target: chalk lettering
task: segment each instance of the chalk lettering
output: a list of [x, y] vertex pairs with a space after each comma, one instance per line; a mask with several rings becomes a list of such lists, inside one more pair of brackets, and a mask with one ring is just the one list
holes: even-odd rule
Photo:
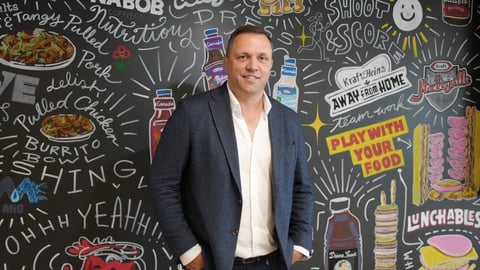
[[[96, 28], [100, 30], [104, 30], [117, 40], [121, 40], [125, 43], [128, 42], [136, 45], [142, 43], [155, 42], [161, 40], [171, 39], [172, 36], [176, 36], [181, 38], [180, 45], [184, 48], [191, 46], [196, 47], [193, 43], [193, 37], [192, 29], [188, 27], [184, 31], [182, 26], [178, 26], [167, 24], [167, 20], [165, 16], [158, 19], [159, 23], [158, 25], [152, 25], [146, 24], [140, 27], [134, 27], [137, 25], [133, 21], [130, 25], [126, 25], [118, 19], [112, 16], [108, 16], [107, 10], [95, 5], [90, 8], [91, 12], [96, 12], [92, 18], [86, 22], [92, 23], [96, 21]], [[71, 23], [73, 24], [79, 25], [79, 18], [75, 18], [75, 21]]]
[[10, 118], [8, 113], [7, 110], [8, 109], [12, 106], [11, 105], [10, 103], [4, 103], [0, 105], [0, 109], [1, 115], [0, 113], [1, 118], [0, 119], [4, 121], [5, 122], [7, 122]]
[[30, 130], [27, 125], [27, 124], [31, 126], [33, 125], [43, 117], [49, 113], [57, 110], [64, 109], [68, 109], [68, 101], [73, 92], [70, 92], [65, 98], [57, 102], [49, 101], [43, 97], [40, 102], [35, 104], [36, 115], [30, 116], [24, 115], [26, 114], [21, 114], [17, 115], [13, 121], [13, 125], [18, 124], [22, 127], [27, 131], [31, 131]]
[[213, 7], [218, 7], [222, 5], [224, 1], [225, 0], [174, 0], [174, 5], [175, 9], [180, 10], [185, 8], [189, 8], [193, 7], [197, 5], [210, 3], [212, 6]]
[[0, 12], [11, 12], [18, 11], [18, 6], [15, 2], [15, 4], [12, 4], [8, 2], [2, 2], [4, 3], [0, 3]]
[[53, 79], [52, 77], [51, 84], [46, 87], [46, 92], [50, 92], [66, 88], [73, 86], [78, 87], [83, 90], [102, 92], [106, 91], [106, 88], [99, 88], [97, 85], [97, 80], [93, 80], [92, 82], [88, 82], [84, 79], [79, 79], [77, 74], [76, 73], [74, 77], [70, 72], [67, 71], [65, 75], [65, 79], [61, 79], [57, 81], [56, 82], [54, 77]]
[[407, 216], [407, 232], [411, 232], [416, 231], [422, 229], [429, 228], [437, 226], [455, 225], [459, 225], [468, 227], [478, 229], [480, 228], [480, 211], [471, 210], [471, 209], [450, 208], [448, 209], [436, 209], [424, 211]]
[[381, 65], [379, 66], [370, 66], [362, 67], [362, 70], [360, 70], [353, 72], [353, 74], [349, 76], [345, 76], [342, 80], [344, 87], [348, 87], [351, 85], [355, 85], [360, 83], [373, 77], [375, 77], [385, 73], [389, 70], [389, 67], [385, 65]]
[[355, 160], [361, 162], [365, 159], [370, 159], [376, 157], [381, 156], [394, 150], [393, 148], [394, 148], [391, 140], [386, 140], [384, 141], [376, 142], [357, 149], [352, 149], [353, 155], [354, 153]]
[[0, 82], [0, 96], [9, 84], [13, 81], [14, 83], [13, 87], [12, 100], [16, 102], [30, 104], [34, 104], [35, 100], [35, 95], [34, 95], [40, 79], [36, 77], [34, 77], [3, 71], [2, 74], [4, 77], [4, 82]]
[[339, 95], [338, 97], [332, 99], [333, 104], [334, 110], [348, 106], [352, 106], [351, 105], [358, 102], [359, 101], [359, 97], [360, 95], [358, 90], [353, 90], [355, 91], [347, 92], [343, 95]]
[[116, 162], [114, 166], [114, 174], [120, 178], [127, 178], [132, 176], [135, 175], [136, 171], [134, 164], [134, 162], [130, 160], [120, 160]]
[[84, 26], [83, 20], [78, 16], [73, 14], [69, 14], [70, 18], [67, 22], [63, 28], [65, 30], [69, 30], [74, 33], [81, 37], [89, 44], [96, 48], [98, 52], [103, 55], [108, 55], [109, 52], [103, 50], [103, 46], [107, 43], [108, 39], [107, 37], [102, 41], [98, 41], [95, 37], [97, 30], [89, 25], [84, 29], [80, 26]]
[[405, 106], [403, 102], [405, 98], [403, 94], [398, 98], [398, 102], [395, 104], [391, 104], [385, 107], [379, 107], [372, 112], [376, 114], [377, 115], [382, 115], [386, 114], [390, 112], [397, 111], [395, 112], [402, 111], [408, 111], [412, 108]]
[[378, 90], [382, 93], [386, 92], [399, 87], [407, 85], [407, 84], [404, 79], [402, 73], [398, 73], [395, 75], [379, 81], [378, 84]]
[[388, 13], [390, 6], [386, 3], [381, 1], [373, 0], [331, 0], [329, 1], [325, 1], [325, 8], [329, 11], [327, 15], [331, 23], [331, 24], [335, 24], [339, 19], [348, 19], [362, 17], [371, 17], [375, 15], [376, 18], [383, 18], [384, 14]]
[[199, 18], [195, 21], [195, 24], [198, 24], [203, 25], [208, 22], [214, 19], [214, 14], [211, 10], [207, 9], [202, 9], [200, 10], [196, 10], [191, 13], [194, 15], [198, 15], [195, 17]]
[[114, 16], [120, 16], [127, 19], [131, 20], [140, 21], [145, 19], [144, 15], [134, 12], [127, 11], [123, 10], [109, 9], [108, 12], [109, 15]]
[[357, 124], [360, 123], [366, 119], [370, 119], [374, 117], [369, 111], [368, 111], [361, 113], [356, 116], [347, 115], [347, 116], [335, 118], [333, 121], [335, 123], [334, 127], [329, 132], [333, 132], [339, 128], [345, 128], [353, 124]]
[[96, 107], [99, 105], [99, 101], [92, 101], [91, 97], [84, 96], [76, 100], [74, 104], [75, 108], [81, 111], [88, 113], [92, 118], [96, 120], [98, 125], [100, 125], [107, 136], [108, 139], [111, 139], [111, 141], [114, 145], [119, 146], [118, 141], [117, 143], [117, 138], [113, 129], [110, 125], [115, 119], [101, 115], [101, 109], [98, 111]]
[[12, 173], [15, 173], [21, 175], [28, 176], [32, 175], [32, 169], [36, 168], [34, 167], [36, 166], [27, 162], [15, 160], [15, 161], [12, 162], [13, 167], [11, 170]]
[[464, 86], [467, 86], [471, 84], [472, 80], [471, 76], [467, 73], [466, 69], [462, 68], [457, 72], [456, 76], [453, 80], [445, 81], [441, 77], [440, 75], [436, 76], [433, 84], [429, 82], [433, 79], [429, 78], [419, 79], [418, 82], [418, 93], [411, 95], [410, 100], [412, 102], [421, 102], [426, 94], [439, 92], [443, 92], [447, 94], [453, 89]]
[[25, 23], [31, 21], [35, 21], [39, 25], [43, 26], [47, 25], [51, 27], [55, 27], [59, 24], [64, 22], [65, 21], [61, 20], [61, 16], [62, 15], [53, 13], [51, 14], [30, 14], [19, 11], [20, 12], [13, 13], [13, 17], [15, 17], [16, 18], [18, 23]]
[[329, 44], [334, 44], [334, 46], [328, 45], [326, 50], [333, 51], [337, 55], [344, 55], [350, 52], [353, 46], [360, 48], [364, 47], [363, 41], [365, 42], [374, 48], [385, 51], [387, 50], [387, 43], [390, 39], [387, 33], [377, 28], [371, 23], [354, 22], [350, 24], [342, 24], [337, 27], [335, 35], [333, 28], [326, 31], [326, 36]]
[[402, 152], [401, 150], [397, 150], [397, 151], [384, 155], [378, 158], [373, 158], [369, 160], [362, 163], [362, 171], [364, 176], [366, 177], [396, 168], [404, 166], [404, 162]]
[[123, 82], [121, 81], [117, 81], [110, 79], [111, 75], [110, 72], [112, 68], [111, 64], [106, 66], [107, 67], [102, 67], [99, 62], [94, 62], [92, 61], [96, 58], [95, 54], [91, 52], [86, 50], [82, 50], [83, 54], [77, 66], [77, 68], [79, 68], [83, 65], [84, 68], [89, 69], [93, 69], [96, 76], [103, 79], [108, 82], [110, 83], [117, 84]]
[[[98, 0], [100, 4], [109, 5], [114, 5], [117, 7], [126, 9], [130, 10], [134, 10], [138, 11], [142, 13], [149, 13], [155, 15], [162, 15], [164, 6], [164, 0], [145, 0], [141, 1], [137, 0]], [[96, 3], [96, 0], [91, 0], [91, 3]]]
[[32, 151], [39, 151], [43, 154], [58, 156], [63, 157], [74, 156], [78, 157], [80, 155], [88, 155], [87, 147], [90, 145], [85, 144], [78, 146], [55, 145], [51, 145], [45, 142], [41, 141], [34, 137], [26, 134], [26, 141], [24, 145], [24, 149]]

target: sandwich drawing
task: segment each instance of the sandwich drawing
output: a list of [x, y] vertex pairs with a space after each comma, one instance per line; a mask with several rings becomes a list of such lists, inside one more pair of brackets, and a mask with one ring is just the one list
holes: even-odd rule
[[447, 120], [449, 128], [447, 132], [432, 132], [430, 125], [426, 124], [419, 124], [414, 130], [413, 165], [413, 192], [412, 196], [413, 204], [419, 206], [424, 204], [428, 200], [440, 201], [444, 199], [455, 200], [472, 200], [476, 198], [480, 187], [480, 148], [480, 116], [480, 112], [474, 105], [473, 107], [467, 106], [465, 116], [449, 116]]
[[430, 237], [427, 241], [428, 245], [420, 248], [420, 261], [422, 265], [418, 270], [473, 270], [477, 266], [472, 261], [477, 260], [478, 255], [470, 240], [464, 236], [459, 234], [448, 234], [446, 235], [438, 235]]

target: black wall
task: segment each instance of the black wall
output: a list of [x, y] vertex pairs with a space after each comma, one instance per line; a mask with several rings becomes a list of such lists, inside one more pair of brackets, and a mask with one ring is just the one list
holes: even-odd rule
[[[148, 201], [149, 125], [156, 89], [172, 89], [174, 101], [206, 90], [206, 82], [202, 70], [205, 54], [203, 42], [205, 29], [217, 28], [225, 46], [230, 33], [241, 24], [261, 25], [272, 34], [274, 42], [274, 68], [266, 90], [270, 95], [280, 77], [284, 56], [295, 58], [297, 70], [296, 83], [299, 88], [297, 110], [303, 124], [311, 176], [315, 187], [314, 255], [309, 261], [298, 263], [293, 269], [324, 269], [325, 241], [331, 202], [339, 198], [349, 198], [351, 213], [359, 220], [358, 236], [363, 241], [357, 255], [362, 259], [363, 269], [374, 269], [379, 257], [376, 251], [375, 210], [381, 203], [381, 192], [386, 194], [387, 204], [391, 204], [391, 189], [395, 200], [392, 207], [398, 209], [396, 243], [395, 269], [417, 269], [421, 267], [420, 250], [431, 236], [459, 234], [471, 240], [473, 250], [479, 250], [480, 211], [478, 205], [479, 174], [456, 179], [463, 186], [448, 192], [435, 192], [434, 182], [420, 184], [421, 142], [415, 139], [415, 127], [430, 127], [430, 134], [442, 133], [445, 137], [443, 147], [438, 153], [446, 163], [437, 180], [452, 179], [447, 162], [449, 120], [467, 116], [467, 107], [479, 106], [479, 77], [480, 57], [479, 4], [470, 0], [470, 19], [466, 23], [446, 21], [442, 1], [398, 0], [300, 1], [288, 5], [305, 8], [279, 14], [259, 14], [263, 1], [194, 1], [190, 0], [104, 1], [5, 0], [0, 3], [0, 35], [8, 35], [40, 28], [67, 38], [73, 45], [74, 55], [56, 64], [37, 63], [33, 65], [17, 63], [3, 54], [0, 66], [0, 269], [90, 269], [92, 261], [105, 259], [109, 255], [117, 255], [126, 269], [132, 263], [139, 269], [177, 269], [176, 263], [164, 241]], [[95, 126], [95, 130], [83, 136], [61, 139], [48, 137], [41, 133], [42, 122], [46, 117], [63, 114], [84, 115]], [[468, 154], [464, 172], [473, 173], [479, 151], [479, 130], [466, 133], [470, 143], [463, 148]], [[426, 188], [424, 200], [418, 200], [421, 188]], [[125, 246], [136, 251], [128, 253]], [[370, 150], [382, 150], [370, 155]]]

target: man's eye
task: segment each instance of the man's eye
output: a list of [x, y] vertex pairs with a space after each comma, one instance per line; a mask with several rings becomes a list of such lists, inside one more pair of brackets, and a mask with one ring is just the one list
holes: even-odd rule
[[240, 60], [245, 60], [246, 58], [247, 57], [243, 55], [238, 57]]

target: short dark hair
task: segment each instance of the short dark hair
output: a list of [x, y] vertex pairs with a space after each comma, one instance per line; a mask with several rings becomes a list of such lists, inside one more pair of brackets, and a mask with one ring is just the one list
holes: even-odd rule
[[272, 40], [269, 34], [263, 29], [257, 26], [253, 25], [244, 25], [239, 27], [231, 34], [227, 44], [226, 55], [229, 55], [230, 51], [231, 45], [236, 37], [241, 34], [248, 33], [258, 34], [263, 35], [267, 38], [272, 46], [273, 48]]

